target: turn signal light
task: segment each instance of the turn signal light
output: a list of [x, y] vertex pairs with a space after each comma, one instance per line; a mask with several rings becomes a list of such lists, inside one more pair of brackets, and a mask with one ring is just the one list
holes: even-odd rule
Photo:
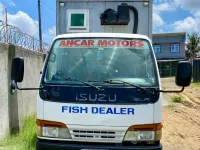
[[136, 125], [129, 127], [128, 131], [138, 131], [136, 130], [142, 131], [146, 130], [147, 131], [152, 131], [161, 130], [163, 127], [162, 123], [157, 123], [159, 124], [154, 124], [140, 125]]
[[63, 123], [51, 121], [41, 120], [37, 119], [36, 122], [37, 126], [46, 127], [54, 127], [63, 128], [67, 128], [67, 126]]

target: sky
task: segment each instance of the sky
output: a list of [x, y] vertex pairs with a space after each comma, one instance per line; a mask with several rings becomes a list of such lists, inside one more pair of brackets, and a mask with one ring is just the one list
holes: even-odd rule
[[[199, 32], [200, 30], [200, 0], [153, 0], [153, 33], [174, 32], [188, 32], [186, 33]], [[38, 38], [38, 17], [37, 0], [0, 0], [0, 20], [5, 21], [5, 8], [9, 9], [8, 10], [8, 23], [17, 27], [23, 32], [27, 33], [32, 36]], [[49, 44], [55, 35], [56, 23], [56, 0], [41, 0], [41, 4], [42, 26], [42, 31], [43, 41]]]

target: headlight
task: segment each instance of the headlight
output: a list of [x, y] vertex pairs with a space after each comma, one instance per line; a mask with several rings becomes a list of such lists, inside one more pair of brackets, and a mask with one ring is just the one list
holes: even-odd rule
[[49, 127], [42, 127], [42, 136], [51, 137], [58, 137], [59, 128]]
[[60, 125], [58, 125], [57, 121], [55, 126], [55, 122], [47, 121], [45, 121], [45, 125], [43, 120], [43, 123], [41, 123], [37, 121], [37, 135], [43, 137], [56, 138], [67, 139], [71, 139], [71, 137], [70, 133], [68, 129], [65, 124], [60, 123]]
[[154, 140], [155, 133], [153, 132], [155, 131], [128, 131], [125, 136], [124, 141], [150, 141]]
[[131, 126], [127, 131], [124, 138], [124, 141], [157, 141], [161, 140], [162, 128], [163, 127], [162, 124], [151, 124], [149, 125], [141, 125]]

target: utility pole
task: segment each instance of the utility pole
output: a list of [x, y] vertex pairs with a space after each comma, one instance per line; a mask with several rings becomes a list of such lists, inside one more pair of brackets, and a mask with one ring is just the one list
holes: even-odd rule
[[40, 4], [40, 0], [38, 0], [38, 12], [39, 26], [39, 35], [40, 47], [40, 51], [42, 51], [42, 34], [41, 21], [41, 15]]
[[7, 8], [5, 8], [6, 20], [6, 43], [8, 43], [8, 23], [7, 12]]

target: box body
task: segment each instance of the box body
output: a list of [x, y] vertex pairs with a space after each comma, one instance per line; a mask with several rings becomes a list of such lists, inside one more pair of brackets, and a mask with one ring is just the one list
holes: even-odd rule
[[[110, 18], [115, 18], [115, 16], [112, 16], [118, 14], [118, 7], [120, 5], [123, 3], [127, 4], [127, 5], [135, 7], [138, 12], [138, 23], [137, 34], [141, 34], [146, 35], [152, 40], [152, 0], [144, 0], [146, 1], [140, 0], [57, 0], [57, 24], [56, 33], [57, 35], [61, 34], [83, 32], [95, 32], [118, 33], [133, 33], [134, 21], [135, 16], [133, 11], [129, 8], [129, 15], [128, 17], [124, 16], [121, 17], [120, 20], [123, 25], [102, 25], [101, 20], [101, 16], [107, 9], [111, 9], [116, 12], [116, 14], [112, 13]], [[119, 10], [122, 15], [127, 14], [127, 10], [124, 10], [123, 14], [123, 6]], [[130, 19], [129, 23], [126, 26], [123, 19], [123, 17], [126, 21], [129, 16]], [[73, 20], [79, 19], [77, 18], [81, 19], [78, 22]], [[83, 27], [78, 28], [79, 24]], [[84, 14], [85, 18], [81, 15]], [[111, 24], [113, 20], [110, 20]]]

